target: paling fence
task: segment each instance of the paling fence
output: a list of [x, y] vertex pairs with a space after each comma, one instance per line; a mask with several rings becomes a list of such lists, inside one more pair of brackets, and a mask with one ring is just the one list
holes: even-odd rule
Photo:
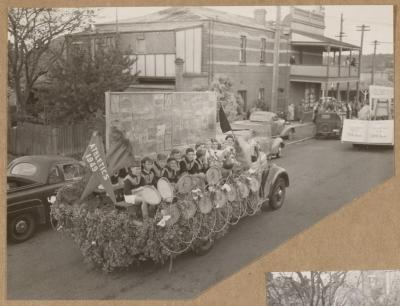
[[71, 155], [80, 154], [84, 152], [88, 144], [91, 134], [91, 130], [86, 124], [79, 124], [57, 127], [31, 123], [24, 123], [8, 129], [8, 153], [14, 155], [39, 155], [46, 154]]

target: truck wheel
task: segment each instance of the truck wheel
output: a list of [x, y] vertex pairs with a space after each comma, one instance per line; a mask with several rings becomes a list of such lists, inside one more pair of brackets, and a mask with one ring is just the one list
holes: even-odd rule
[[276, 210], [282, 207], [282, 206], [284, 202], [286, 189], [286, 184], [285, 180], [281, 177], [279, 177], [273, 186], [269, 196], [269, 205], [271, 209]]
[[208, 239], [204, 240], [201, 240], [197, 242], [195, 248], [194, 246], [193, 253], [197, 256], [202, 256], [208, 253], [213, 247], [214, 243], [213, 239]]
[[35, 231], [36, 227], [36, 220], [32, 214], [21, 214], [16, 216], [9, 220], [8, 225], [8, 238], [12, 241], [18, 243], [25, 241], [32, 237]]

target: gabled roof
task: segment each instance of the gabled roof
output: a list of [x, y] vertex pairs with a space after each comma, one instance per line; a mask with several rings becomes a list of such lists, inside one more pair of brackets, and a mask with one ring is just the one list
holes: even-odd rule
[[[189, 22], [213, 20], [255, 28], [266, 29], [266, 27], [258, 23], [252, 18], [233, 14], [207, 8], [194, 6], [188, 7], [178, 6], [180, 7], [172, 7], [153, 13], [144, 16], [120, 20], [118, 25], [129, 24], [134, 24], [172, 22]], [[114, 24], [116, 22], [110, 22], [106, 23], [101, 23], [95, 24], [98, 26]]]
[[298, 31], [292, 30], [292, 45], [303, 45], [320, 46], [324, 46], [329, 45], [335, 49], [340, 48], [347, 50], [357, 50], [361, 47], [351, 44], [321, 35], [305, 32]]

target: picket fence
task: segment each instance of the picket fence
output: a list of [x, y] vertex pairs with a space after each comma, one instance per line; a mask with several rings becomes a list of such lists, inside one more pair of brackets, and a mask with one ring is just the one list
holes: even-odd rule
[[24, 123], [8, 129], [8, 153], [19, 156], [20, 155], [34, 155], [53, 154], [69, 156], [77, 154], [82, 154], [85, 150], [90, 139], [91, 133], [90, 129], [85, 124], [79, 124], [67, 126], [56, 127], [30, 123]]

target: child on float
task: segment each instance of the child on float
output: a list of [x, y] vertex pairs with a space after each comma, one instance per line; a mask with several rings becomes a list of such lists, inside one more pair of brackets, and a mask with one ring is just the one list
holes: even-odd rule
[[124, 201], [124, 179], [127, 175], [128, 174], [126, 169], [122, 167], [122, 169], [116, 171], [111, 175], [110, 180], [112, 185], [114, 189], [114, 192], [116, 199], [117, 202], [121, 202]]
[[156, 186], [157, 180], [156, 173], [155, 175], [154, 168], [154, 164], [153, 159], [147, 156], [142, 159], [141, 164], [141, 176], [142, 184], [145, 185], [151, 185]]
[[186, 153], [183, 159], [181, 160], [180, 165], [180, 174], [188, 173], [189, 174], [193, 174], [195, 173], [193, 168], [195, 161], [195, 152], [193, 148], [187, 148], [186, 151]]
[[170, 157], [176, 160], [177, 162], [178, 171], [181, 169], [179, 169], [180, 167], [180, 163], [182, 159], [181, 152], [179, 149], [175, 148], [173, 149], [172, 149], [169, 157]]
[[178, 163], [174, 158], [170, 157], [167, 159], [167, 163], [166, 165], [162, 171], [161, 176], [167, 178], [170, 183], [176, 183], [178, 180], [178, 176], [179, 172]]
[[209, 167], [214, 166], [220, 166], [222, 162], [222, 149], [221, 145], [215, 138], [211, 138], [209, 147], [207, 149], [205, 157], [206, 158], [207, 164]]
[[205, 157], [206, 155], [206, 151], [202, 149], [198, 149], [196, 152], [196, 158], [194, 162], [194, 164], [192, 168], [192, 172], [193, 174], [204, 173], [207, 171], [207, 162]]
[[157, 158], [155, 162], [154, 161], [153, 171], [157, 179], [161, 178], [163, 169], [166, 167], [167, 163], [167, 158], [166, 154], [160, 153], [158, 155], [157, 153]]
[[134, 160], [128, 168], [128, 173], [124, 179], [124, 189], [123, 187], [125, 202], [133, 204], [134, 211], [136, 216], [144, 218], [148, 216], [147, 203], [143, 199], [140, 194], [141, 188], [144, 182], [141, 176], [141, 166], [140, 161]]

